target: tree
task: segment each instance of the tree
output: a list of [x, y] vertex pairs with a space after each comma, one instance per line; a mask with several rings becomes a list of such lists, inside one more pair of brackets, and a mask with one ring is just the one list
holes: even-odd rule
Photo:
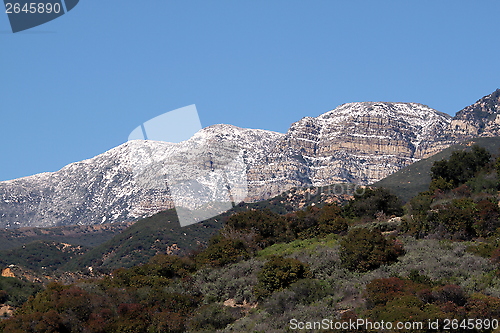
[[398, 197], [390, 193], [387, 189], [382, 188], [378, 188], [374, 190], [368, 188], [362, 196], [356, 196], [352, 201], [351, 199], [345, 207], [344, 205], [344, 215], [351, 218], [367, 218], [371, 219], [376, 218], [377, 213], [381, 212], [388, 216], [394, 215], [399, 216], [403, 215], [403, 209], [402, 204]]
[[267, 209], [263, 210], [252, 210], [235, 214], [230, 217], [227, 222], [225, 228], [234, 231], [238, 231], [254, 235], [254, 241], [259, 247], [263, 248], [278, 242], [282, 242], [292, 240], [293, 236], [288, 228], [288, 224], [286, 219], [280, 215], [274, 213]]
[[348, 224], [345, 218], [341, 217], [341, 208], [336, 204], [327, 204], [321, 209], [321, 213], [318, 220], [319, 224], [319, 231], [321, 235], [324, 235], [332, 233], [339, 233], [344, 232], [348, 230]]
[[478, 212], [477, 219], [473, 226], [478, 236], [485, 237], [493, 236], [500, 227], [500, 211], [497, 203], [486, 199], [484, 199], [476, 203], [476, 207], [475, 207]]
[[398, 255], [402, 254], [402, 246], [394, 241], [387, 240], [378, 229], [372, 230], [364, 228], [352, 229], [345, 238], [341, 241], [340, 252], [340, 256], [343, 266], [350, 270], [354, 271], [365, 272], [379, 267], [383, 264], [393, 262], [397, 260]]
[[430, 185], [429, 184], [429, 189], [433, 194], [436, 190], [447, 191], [448, 191], [454, 188], [453, 182], [451, 180], [447, 180], [441, 176], [438, 177], [433, 179], [432, 178]]
[[[433, 186], [444, 186], [448, 189], [450, 182], [455, 187], [466, 182], [475, 176], [477, 172], [486, 166], [490, 162], [491, 154], [484, 148], [474, 145], [470, 151], [463, 150], [461, 151], [454, 151], [448, 160], [435, 161], [431, 170], [431, 177], [434, 181]], [[440, 189], [445, 190], [445, 187]]]
[[249, 252], [244, 242], [240, 240], [229, 239], [221, 236], [216, 236], [212, 240], [210, 245], [196, 256], [196, 262], [201, 265], [222, 266], [250, 258]]
[[442, 230], [446, 231], [440, 236], [446, 236], [461, 239], [469, 239], [477, 235], [474, 227], [479, 220], [476, 204], [469, 198], [452, 199], [451, 203], [436, 206], [434, 211], [429, 218], [430, 223], [434, 225], [434, 229], [438, 230]]
[[242, 315], [239, 314], [240, 310], [224, 306], [220, 304], [210, 304], [199, 309], [190, 320], [189, 323], [190, 328], [194, 330], [194, 331], [203, 330], [204, 332], [209, 330], [215, 332], [216, 330], [225, 328], [229, 324], [233, 322]]
[[158, 275], [166, 278], [183, 277], [187, 276], [192, 273], [196, 271], [196, 267], [194, 262], [190, 258], [186, 256], [182, 257], [181, 256], [160, 254], [153, 257], [149, 262], [150, 265], [154, 267]]
[[297, 280], [311, 276], [307, 265], [296, 259], [290, 258], [284, 258], [280, 256], [274, 256], [267, 262], [266, 262], [261, 270], [258, 274], [258, 283], [255, 289], [256, 296], [259, 298], [263, 298], [269, 295], [273, 292], [287, 287]]

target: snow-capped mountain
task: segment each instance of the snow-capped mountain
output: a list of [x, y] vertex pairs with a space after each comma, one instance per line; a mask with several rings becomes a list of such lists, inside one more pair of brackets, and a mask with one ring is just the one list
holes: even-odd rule
[[[496, 129], [500, 90], [483, 100], [459, 112], [455, 118], [418, 103], [363, 102], [344, 104], [315, 118], [306, 117], [291, 125], [286, 134], [256, 129], [244, 129], [229, 125], [214, 125], [201, 130], [188, 140], [177, 144], [142, 140], [130, 141], [93, 158], [68, 165], [57, 172], [40, 174], [0, 183], [0, 227], [48, 226], [82, 224], [98, 224], [134, 220], [174, 206], [172, 190], [182, 189], [184, 185], [179, 179], [198, 179], [197, 183], [189, 183], [185, 190], [195, 194], [180, 204], [193, 205], [205, 205], [207, 196], [217, 202], [217, 190], [226, 185], [234, 200], [257, 201], [274, 196], [292, 187], [307, 186], [322, 186], [340, 182], [372, 183], [422, 158], [429, 156], [462, 139], [477, 135], [499, 135]], [[243, 183], [248, 187], [242, 191], [233, 185]], [[484, 112], [477, 112], [479, 106]]]
[[372, 183], [417, 160], [432, 154], [448, 145], [447, 139], [439, 135], [449, 124], [452, 117], [423, 105], [414, 103], [401, 103], [364, 102], [344, 104], [316, 118], [305, 118], [293, 124], [272, 155], [280, 166], [300, 170], [301, 177], [297, 174], [303, 183], [319, 186], [345, 181], [366, 184]]
[[[154, 174], [155, 168], [145, 168], [146, 173], [138, 175], [136, 170], [144, 165], [143, 161], [151, 158], [166, 165], [182, 166], [182, 158], [186, 158], [186, 164], [195, 165], [189, 169], [211, 170], [224, 160], [217, 153], [225, 153], [231, 148], [251, 152], [250, 156], [243, 156], [250, 164], [262, 159], [283, 134], [261, 130], [243, 129], [230, 125], [214, 125], [201, 130], [189, 140], [176, 144], [164, 142], [140, 140], [130, 141], [93, 158], [68, 165], [57, 172], [40, 174], [13, 180], [0, 182], [0, 227], [44, 227], [60, 225], [87, 224], [97, 224], [132, 220], [174, 207], [169, 188], [157, 180], [159, 174]], [[197, 147], [201, 147], [194, 158], [189, 156]]]

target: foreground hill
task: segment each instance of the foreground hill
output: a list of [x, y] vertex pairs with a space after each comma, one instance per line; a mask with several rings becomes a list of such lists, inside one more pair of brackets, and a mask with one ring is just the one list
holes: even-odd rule
[[376, 187], [381, 187], [389, 189], [395, 194], [399, 196], [402, 200], [407, 201], [419, 193], [427, 190], [431, 181], [431, 175], [430, 171], [434, 162], [449, 158], [452, 152], [467, 149], [476, 144], [487, 149], [493, 155], [498, 155], [500, 152], [500, 137], [483, 138], [469, 139], [462, 143], [451, 146], [432, 156], [414, 163], [400, 170], [373, 184]]
[[3, 239], [0, 243], [0, 251], [17, 248], [32, 242], [39, 241], [65, 243], [90, 247], [96, 246], [110, 239], [131, 225], [133, 223], [121, 223], [94, 225], [66, 226], [47, 228], [28, 228], [6, 229], [0, 229], [0, 239]]
[[[302, 209], [310, 205], [320, 206], [326, 203], [347, 201], [352, 196], [346, 195], [341, 195], [315, 188], [298, 188], [285, 192], [280, 195], [270, 199], [254, 203], [242, 203], [227, 212], [197, 224], [181, 227], [174, 209], [167, 210], [138, 221], [121, 233], [62, 266], [65, 270], [81, 270], [86, 271], [90, 267], [107, 270], [122, 267], [129, 267], [148, 262], [155, 254], [164, 253], [178, 255], [184, 255], [204, 247], [208, 244], [209, 239], [221, 229], [228, 217], [236, 213], [252, 210], [268, 210], [277, 214], [286, 214]], [[337, 186], [347, 188], [353, 191], [352, 186], [346, 184]]]

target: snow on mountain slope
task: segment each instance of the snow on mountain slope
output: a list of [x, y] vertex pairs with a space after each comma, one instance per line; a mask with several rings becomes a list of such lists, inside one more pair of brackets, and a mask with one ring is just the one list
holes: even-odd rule
[[286, 179], [289, 185], [297, 186], [307, 184], [318, 186], [347, 181], [368, 184], [378, 180], [421, 158], [431, 155], [449, 145], [449, 140], [440, 134], [449, 125], [451, 117], [421, 104], [413, 103], [362, 102], [344, 104], [316, 118], [307, 117], [293, 124], [287, 133], [270, 156], [274, 163], [272, 167], [275, 178]]
[[[226, 142], [233, 143], [240, 149], [253, 152], [247, 161], [265, 156], [266, 152], [282, 134], [263, 130], [242, 129], [229, 125], [215, 125], [201, 130], [189, 140], [176, 144], [163, 142], [138, 140], [128, 142], [90, 159], [70, 164], [56, 172], [39, 174], [14, 180], [0, 182], [0, 227], [25, 227], [29, 226], [44, 227], [60, 225], [96, 224], [132, 220], [174, 207], [167, 186], [157, 186], [159, 182], [153, 182], [153, 186], [143, 186], [136, 181], [134, 170], [141, 161], [139, 153], [145, 152], [156, 161], [163, 161], [167, 164], [174, 158], [190, 153], [190, 148], [197, 146], [210, 147], [214, 153]], [[205, 163], [197, 167], [206, 169], [211, 167]]]

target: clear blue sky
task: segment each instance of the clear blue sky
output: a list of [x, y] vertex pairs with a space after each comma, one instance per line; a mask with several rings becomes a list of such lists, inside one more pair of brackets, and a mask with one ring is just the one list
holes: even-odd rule
[[459, 110], [500, 87], [500, 0], [468, 1], [371, 1], [218, 0], [208, 1], [127, 0], [115, 1], [82, 0], [71, 12], [53, 21], [25, 32], [11, 34], [6, 13], [0, 11], [0, 111], [2, 128], [0, 132], [0, 181], [58, 169], [69, 163], [92, 157], [125, 142], [130, 132], [142, 122], [168, 111], [195, 103], [203, 126], [220, 123], [285, 132], [290, 124], [305, 116], [317, 116], [343, 103], [359, 101], [385, 101], [418, 102], [452, 115]]

